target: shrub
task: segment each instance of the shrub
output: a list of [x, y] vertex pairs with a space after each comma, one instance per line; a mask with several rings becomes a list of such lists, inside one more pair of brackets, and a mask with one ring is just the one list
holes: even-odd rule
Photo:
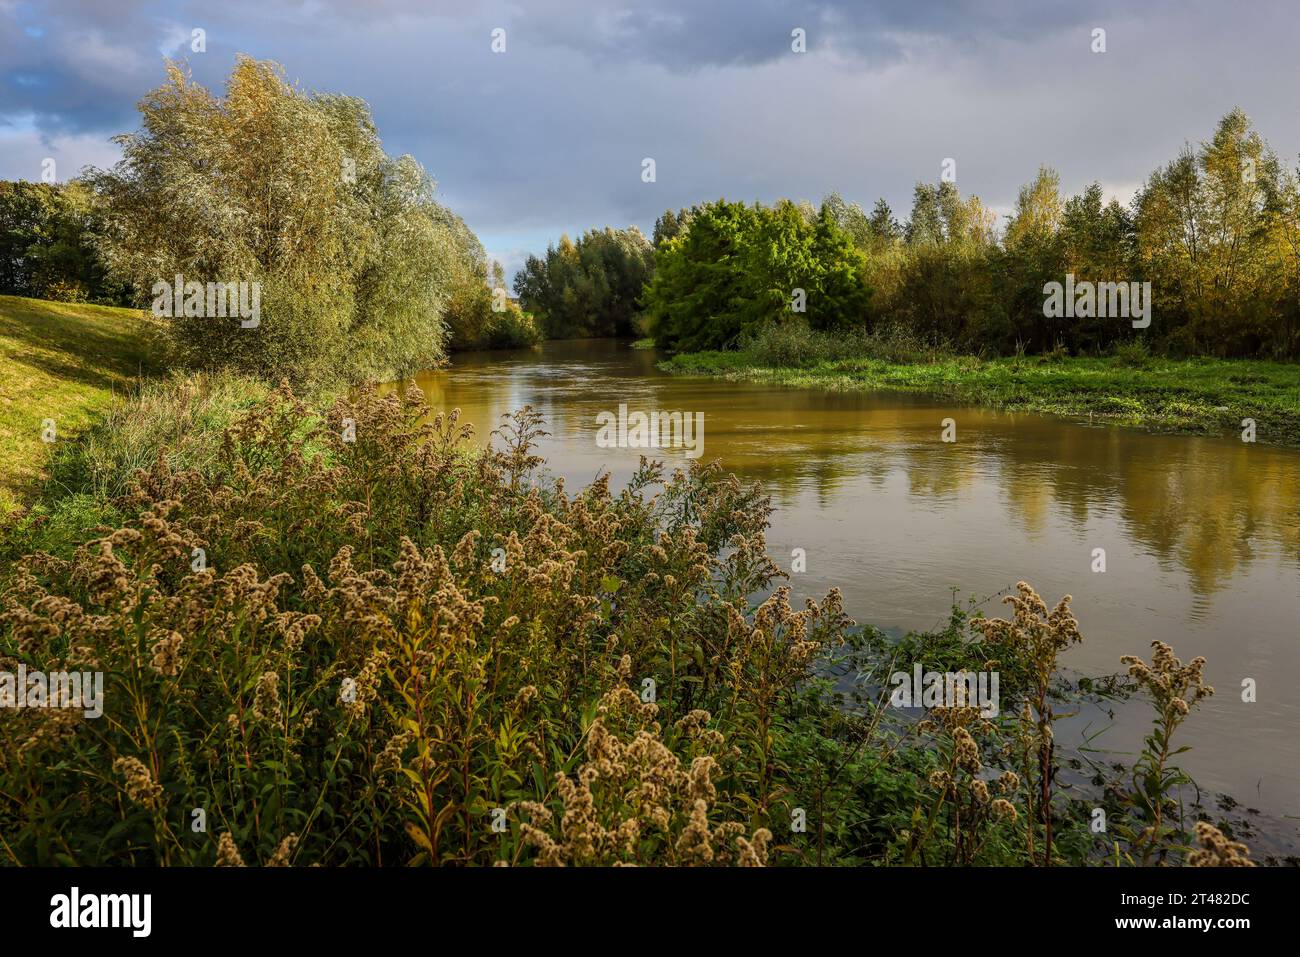
[[846, 338], [811, 329], [801, 318], [787, 321], [771, 323], [751, 334], [742, 336], [737, 344], [739, 350], [752, 356], [761, 364], [774, 367], [801, 366], [840, 357], [849, 353], [845, 348]]
[[[1066, 598], [1052, 612], [1022, 583], [1014, 622], [977, 622], [983, 641], [969, 641], [959, 612], [943, 632], [891, 642], [847, 619], [837, 590], [796, 610], [765, 547], [769, 500], [713, 464], [671, 474], [645, 460], [623, 492], [611, 493], [606, 475], [573, 495], [542, 471], [540, 417], [527, 407], [509, 416], [483, 449], [455, 411], [431, 419], [418, 388], [382, 395], [367, 387], [326, 407], [302, 402], [285, 385], [232, 415], [221, 386], [174, 382], [118, 414], [127, 438], [102, 459], [117, 468], [144, 461], [115, 502], [86, 494], [25, 518], [4, 545], [36, 548], [5, 567], [0, 603], [0, 673], [82, 671], [103, 675], [102, 717], [84, 717], [82, 708], [0, 708], [0, 854], [8, 864], [581, 864], [1016, 863], [1082, 859], [1098, 850], [1079, 815], [1054, 814], [1051, 688], [1057, 653], [1078, 637]], [[873, 689], [913, 660], [983, 668], [996, 657], [1011, 698], [1031, 709], [994, 723], [935, 708], [927, 725], [898, 720]], [[1156, 807], [1168, 802], [1173, 701], [1160, 700], [1164, 724], [1138, 771], [1165, 781]], [[1183, 839], [1167, 819], [1141, 849]], [[983, 777], [984, 762], [1003, 764], [995, 802]], [[202, 437], [186, 446], [187, 424]]]
[[525, 347], [536, 345], [544, 340], [543, 332], [532, 313], [523, 311], [514, 301], [508, 301], [504, 310], [496, 316], [496, 320], [489, 329], [487, 345], [492, 349]]
[[[773, 578], [760, 533], [769, 508], [758, 492], [707, 466], [668, 478], [648, 463], [623, 495], [611, 496], [603, 481], [577, 495], [535, 484], [537, 420], [527, 409], [505, 424], [493, 451], [478, 451], [455, 413], [423, 424], [424, 400], [413, 387], [402, 397], [366, 392], [319, 415], [282, 389], [225, 427], [214, 457], [187, 466], [162, 453], [137, 475], [118, 507], [129, 520], [81, 546], [69, 560], [37, 554], [18, 563], [5, 594], [0, 649], [7, 667], [103, 670], [105, 721], [95, 723], [65, 709], [0, 711], [0, 822], [11, 858], [50, 863], [210, 863], [223, 860], [347, 863], [603, 860], [753, 863], [765, 858], [761, 819], [783, 777], [769, 761], [721, 747], [722, 729], [738, 740], [767, 740], [777, 731], [777, 702], [807, 681], [817, 650], [839, 642], [846, 626], [836, 594], [819, 606], [795, 612], [781, 593], [750, 619], [743, 597]], [[597, 787], [600, 822], [617, 822], [618, 846], [588, 841], [566, 822], [549, 831], [539, 805], [559, 820], [584, 787]], [[611, 777], [596, 786], [578, 759], [601, 769], [617, 738], [624, 759], [665, 789], [661, 802], [631, 801]], [[654, 675], [661, 691], [634, 728], [608, 706]], [[211, 830], [195, 835], [183, 823], [192, 808], [205, 808]], [[733, 783], [711, 795], [717, 772], [698, 763], [708, 753]], [[510, 812], [510, 833], [493, 831], [493, 808]], [[343, 438], [343, 420], [355, 421], [355, 443]]]
[[162, 454], [175, 469], [196, 468], [207, 471], [217, 458], [223, 431], [243, 410], [262, 401], [268, 389], [254, 380], [227, 374], [174, 374], [160, 379], [145, 380], [131, 393], [117, 398], [102, 417], [77, 440], [60, 446], [49, 467], [54, 494], [81, 493], [114, 500], [125, 493], [136, 471], [149, 468]]
[[1145, 339], [1138, 338], [1119, 342], [1115, 346], [1112, 353], [1119, 365], [1131, 368], [1145, 368], [1151, 365], [1151, 354]]
[[812, 365], [818, 362], [846, 359], [876, 359], [893, 363], [918, 363], [935, 361], [950, 354], [946, 347], [929, 345], [902, 324], [890, 324], [868, 333], [846, 331], [834, 332], [811, 329], [800, 317], [780, 322], [769, 323], [753, 333], [740, 337], [738, 348], [763, 364], [775, 367]]

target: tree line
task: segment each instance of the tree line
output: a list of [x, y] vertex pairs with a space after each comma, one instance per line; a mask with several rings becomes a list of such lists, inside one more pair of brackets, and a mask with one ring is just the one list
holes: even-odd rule
[[[814, 329], [869, 333], [901, 329], [930, 344], [978, 354], [1054, 351], [1095, 354], [1135, 339], [1167, 354], [1300, 358], [1300, 171], [1284, 166], [1238, 108], [1223, 117], [1210, 141], [1186, 147], [1168, 164], [1153, 173], [1127, 206], [1106, 198], [1098, 182], [1067, 198], [1054, 171], [1044, 166], [1022, 190], [1004, 223], [975, 196], [963, 197], [953, 181], [916, 185], [910, 215], [901, 223], [883, 198], [869, 212], [832, 192], [819, 206], [782, 200], [770, 206], [720, 200], [662, 214], [648, 243], [636, 229], [593, 231], [530, 259], [514, 283], [523, 307], [536, 313], [550, 336], [649, 334], [662, 347], [685, 351], [733, 347], [747, 335], [774, 323], [805, 322]], [[1079, 283], [1150, 283], [1152, 323], [1144, 329], [1095, 307], [1064, 319], [1045, 310], [1046, 284], [1066, 282]]]
[[[434, 183], [414, 159], [385, 154], [366, 103], [353, 97], [305, 92], [287, 82], [277, 64], [240, 57], [219, 97], [170, 64], [166, 82], [141, 100], [142, 128], [116, 138], [124, 157], [112, 170], [89, 170], [68, 184], [0, 183], [0, 293], [147, 307], [159, 280], [259, 282], [266, 321], [253, 330], [203, 316], [178, 316], [165, 326], [177, 362], [265, 373], [387, 379], [439, 363], [449, 349], [521, 345], [547, 338], [649, 335], [668, 350], [728, 349], [759, 330], [791, 321], [822, 330], [873, 334], [902, 329], [914, 340], [975, 354], [1054, 351], [1097, 354], [1134, 339], [1168, 354], [1296, 359], [1300, 354], [1300, 172], [1283, 164], [1239, 109], [1226, 114], [1211, 137], [1152, 173], [1128, 206], [1106, 199], [1097, 182], [1067, 199], [1055, 171], [1045, 167], [1022, 190], [1004, 223], [975, 196], [963, 197], [953, 181], [917, 184], [905, 223], [882, 198], [869, 211], [833, 192], [818, 205], [782, 200], [770, 205], [720, 200], [662, 214], [648, 240], [637, 227], [594, 229], [529, 258], [513, 282], [518, 301], [505, 296], [506, 278], [462, 219], [433, 198]], [[1045, 286], [1068, 278], [1077, 283], [1149, 283], [1152, 323], [1139, 330], [1121, 316], [1045, 311]]]

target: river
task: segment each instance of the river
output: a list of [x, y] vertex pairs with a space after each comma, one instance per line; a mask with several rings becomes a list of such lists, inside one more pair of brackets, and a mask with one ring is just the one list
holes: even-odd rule
[[[859, 621], [901, 631], [933, 628], [945, 620], [953, 597], [982, 599], [1026, 578], [1050, 605], [1068, 592], [1085, 641], [1063, 653], [1062, 666], [1076, 674], [1097, 676], [1122, 671], [1121, 654], [1149, 656], [1153, 639], [1167, 641], [1184, 661], [1204, 654], [1209, 682], [1218, 690], [1184, 726], [1176, 740], [1193, 748], [1176, 760], [1209, 792], [1224, 792], [1273, 819], [1272, 836], [1295, 851], [1300, 787], [1300, 452], [1225, 438], [1169, 436], [1026, 414], [1008, 414], [899, 393], [837, 393], [664, 375], [655, 368], [659, 355], [607, 339], [548, 343], [539, 350], [455, 354], [450, 368], [416, 377], [434, 410], [459, 408], [484, 440], [506, 412], [528, 403], [543, 413], [550, 434], [539, 447], [552, 474], [564, 477], [571, 491], [608, 469], [616, 489], [634, 471], [640, 450], [597, 447], [598, 414], [619, 410], [703, 412], [703, 457], [765, 487], [775, 505], [768, 552], [788, 571], [794, 549], [805, 549], [807, 570], [791, 580], [796, 598], [821, 597], [832, 584], [843, 589], [848, 613]], [[1130, 763], [1150, 723], [1145, 703], [1118, 704], [1113, 722], [1099, 715], [1076, 719], [1064, 744], [1101, 750], [1092, 757]], [[653, 453], [673, 465], [686, 463], [682, 449]], [[941, 441], [943, 419], [953, 419], [956, 442]], [[1242, 701], [1244, 680], [1256, 682], [1256, 701]], [[995, 598], [981, 606], [990, 617], [1005, 613]], [[1097, 548], [1105, 550], [1105, 572], [1093, 571]]]

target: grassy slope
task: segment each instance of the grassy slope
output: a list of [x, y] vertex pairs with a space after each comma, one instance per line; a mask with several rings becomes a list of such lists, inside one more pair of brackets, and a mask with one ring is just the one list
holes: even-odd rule
[[666, 371], [689, 375], [715, 375], [732, 379], [836, 390], [896, 390], [937, 394], [962, 402], [1008, 409], [1085, 417], [1153, 430], [1210, 434], [1240, 432], [1242, 418], [1255, 418], [1258, 442], [1300, 447], [1300, 365], [1256, 361], [1199, 359], [1181, 361], [1153, 359], [1138, 369], [1109, 358], [1073, 358], [1046, 363], [1033, 358], [983, 361], [973, 357], [959, 357], [930, 363], [902, 364], [873, 359], [826, 360], [803, 368], [765, 368], [743, 353], [704, 352], [677, 356], [661, 365]]
[[69, 438], [90, 424], [108, 405], [115, 390], [121, 390], [147, 368], [148, 321], [143, 312], [128, 309], [52, 302], [0, 295], [0, 514], [8, 510], [34, 488], [47, 461], [50, 449], [41, 439], [42, 419], [54, 419], [59, 441]]

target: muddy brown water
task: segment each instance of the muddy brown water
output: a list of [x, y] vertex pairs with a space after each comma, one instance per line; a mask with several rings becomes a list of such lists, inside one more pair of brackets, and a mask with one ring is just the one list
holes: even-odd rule
[[[1068, 592], [1085, 641], [1065, 652], [1061, 664], [1075, 673], [1095, 676], [1119, 672], [1121, 654], [1149, 655], [1152, 640], [1168, 641], [1183, 660], [1203, 654], [1215, 693], [1182, 729], [1179, 740], [1193, 749], [1177, 759], [1207, 792], [1224, 792], [1273, 819], [1273, 833], [1294, 851], [1300, 810], [1300, 452], [1222, 438], [1155, 435], [1034, 415], [1001, 413], [902, 393], [841, 393], [668, 376], [655, 368], [659, 355], [607, 339], [549, 343], [537, 350], [456, 354], [450, 368], [416, 376], [434, 410], [457, 408], [484, 440], [504, 413], [529, 403], [543, 414], [549, 434], [539, 446], [550, 472], [574, 488], [609, 470], [615, 489], [629, 478], [644, 449], [599, 447], [599, 415], [620, 410], [703, 412], [703, 457], [764, 486], [776, 507], [768, 540], [771, 556], [788, 571], [796, 547], [806, 551], [807, 570], [791, 579], [796, 598], [820, 597], [833, 585], [841, 587], [850, 616], [889, 630], [927, 629], [944, 622], [953, 596], [984, 598], [1026, 578], [1050, 604]], [[1098, 749], [1093, 757], [1130, 762], [1150, 724], [1145, 704], [1116, 705], [1115, 718], [1083, 715], [1070, 726], [1076, 744]], [[685, 449], [650, 450], [671, 465], [686, 463]], [[956, 442], [940, 441], [944, 418], [955, 420]], [[1245, 679], [1256, 682], [1256, 702], [1241, 700]], [[1105, 549], [1106, 572], [1092, 571], [1097, 548]], [[981, 606], [989, 616], [1004, 613], [996, 598]]]

